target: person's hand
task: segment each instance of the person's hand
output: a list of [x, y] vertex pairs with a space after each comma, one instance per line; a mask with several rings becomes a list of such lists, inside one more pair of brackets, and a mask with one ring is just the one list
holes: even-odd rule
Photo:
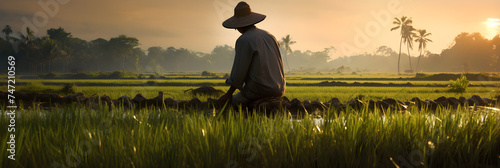
[[224, 106], [227, 102], [231, 102], [232, 98], [232, 95], [236, 89], [235, 87], [231, 86], [229, 89], [224, 95], [220, 97], [218, 101], [221, 106]]
[[219, 104], [223, 106], [224, 104], [225, 106], [226, 102], [231, 102], [232, 98], [232, 94], [228, 93], [225, 94], [218, 99]]

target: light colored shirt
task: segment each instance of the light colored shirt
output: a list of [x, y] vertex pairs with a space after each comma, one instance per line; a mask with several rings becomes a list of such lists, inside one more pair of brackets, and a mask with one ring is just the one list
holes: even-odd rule
[[248, 30], [240, 36], [236, 42], [235, 51], [235, 57], [231, 73], [226, 83], [234, 87], [239, 89], [242, 95], [251, 101], [254, 100], [269, 97], [280, 97], [284, 95], [285, 91], [285, 80], [282, 59], [279, 45], [275, 37], [266, 31], [256, 28]]

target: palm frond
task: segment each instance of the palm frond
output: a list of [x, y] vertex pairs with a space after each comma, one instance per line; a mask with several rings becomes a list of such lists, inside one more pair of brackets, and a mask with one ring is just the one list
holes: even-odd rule
[[400, 28], [400, 26], [396, 26], [392, 28], [391, 27], [391, 31], [396, 30]]

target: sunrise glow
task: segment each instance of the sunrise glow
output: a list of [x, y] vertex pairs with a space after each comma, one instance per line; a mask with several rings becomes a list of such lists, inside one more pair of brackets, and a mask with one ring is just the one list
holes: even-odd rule
[[482, 23], [486, 26], [487, 32], [485, 35], [487, 39], [488, 38], [490, 39], [492, 38], [498, 34], [499, 34], [500, 24], [500, 19], [498, 18], [488, 18], [487, 21], [486, 21]]

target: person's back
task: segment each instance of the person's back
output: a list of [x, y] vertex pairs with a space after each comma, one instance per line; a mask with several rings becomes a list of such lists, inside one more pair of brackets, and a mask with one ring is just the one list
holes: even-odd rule
[[[232, 72], [228, 82], [229, 84], [236, 79], [240, 79], [244, 77], [245, 86], [240, 90], [244, 96], [250, 100], [253, 100], [268, 97], [279, 97], [283, 96], [285, 89], [285, 82], [284, 73], [281, 54], [278, 43], [274, 37], [266, 31], [256, 28], [251, 28], [240, 36], [236, 43], [236, 54]], [[245, 66], [249, 66], [245, 77], [244, 72], [240, 72], [240, 70], [245, 71]]]
[[[266, 31], [257, 28], [253, 25], [263, 20], [267, 16], [257, 13], [251, 12], [249, 5], [244, 2], [240, 2], [235, 8], [235, 15], [227, 20], [223, 23], [223, 27], [236, 29], [242, 34], [236, 42], [235, 51], [235, 58], [230, 78], [225, 82], [231, 86], [227, 93], [220, 98], [219, 102], [224, 103], [229, 100], [233, 99], [233, 104], [245, 104], [258, 99], [273, 97], [282, 97], [285, 91], [285, 80], [282, 60], [279, 45], [274, 36]], [[241, 92], [233, 96], [232, 93], [239, 88]]]
[[[239, 61], [248, 61], [249, 66], [247, 75], [245, 81], [245, 85], [241, 90], [243, 95], [250, 100], [253, 100], [268, 97], [282, 97], [285, 91], [285, 80], [280, 50], [275, 38], [272, 35], [265, 31], [257, 28], [254, 28], [249, 30], [239, 37], [236, 43], [236, 56], [235, 61], [233, 65], [233, 70], [229, 79], [237, 78], [238, 73], [234, 73], [238, 69], [241, 64], [245, 64], [245, 62], [236, 62]], [[240, 58], [242, 57], [249, 57], [247, 58]]]

